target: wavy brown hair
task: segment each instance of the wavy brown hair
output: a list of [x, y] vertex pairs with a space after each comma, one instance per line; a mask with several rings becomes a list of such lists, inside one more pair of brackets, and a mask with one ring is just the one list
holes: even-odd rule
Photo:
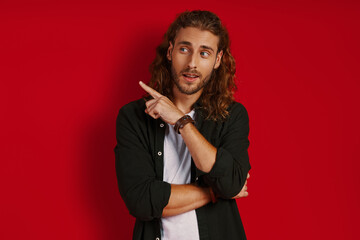
[[173, 84], [171, 72], [171, 65], [166, 56], [169, 46], [169, 42], [174, 43], [178, 31], [182, 28], [191, 27], [195, 27], [200, 29], [209, 31], [219, 37], [218, 50], [218, 54], [222, 49], [223, 53], [220, 66], [214, 70], [208, 83], [204, 88], [200, 98], [201, 108], [205, 111], [207, 119], [218, 120], [224, 120], [228, 115], [228, 107], [234, 100], [233, 94], [236, 89], [235, 80], [235, 61], [230, 52], [230, 42], [227, 30], [221, 22], [218, 16], [211, 12], [198, 10], [194, 11], [186, 11], [178, 15], [174, 22], [170, 26], [164, 36], [162, 43], [156, 48], [156, 57], [150, 66], [151, 78], [149, 85], [163, 95], [172, 99], [172, 90]]

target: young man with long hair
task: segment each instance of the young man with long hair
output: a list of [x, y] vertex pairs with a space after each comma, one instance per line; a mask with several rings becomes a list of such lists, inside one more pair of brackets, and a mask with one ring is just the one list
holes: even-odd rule
[[246, 239], [235, 199], [248, 196], [247, 188], [250, 166], [247, 150], [249, 145], [248, 137], [249, 131], [249, 124], [247, 112], [243, 105], [234, 101], [233, 94], [236, 88], [234, 80], [235, 74], [235, 62], [230, 52], [230, 43], [227, 31], [217, 16], [209, 11], [187, 11], [180, 14], [170, 26], [157, 50], [156, 57], [150, 68], [152, 76], [149, 85], [139, 82], [140, 86], [148, 93], [147, 97], [128, 104], [121, 108], [116, 123], [117, 144], [115, 148], [116, 168], [120, 193], [130, 213], [137, 218], [132, 239]]

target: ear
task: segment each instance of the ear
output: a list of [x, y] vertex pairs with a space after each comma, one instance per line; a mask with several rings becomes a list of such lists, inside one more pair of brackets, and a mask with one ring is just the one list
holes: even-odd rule
[[215, 69], [217, 69], [220, 65], [223, 54], [223, 50], [222, 50], [217, 54], [215, 63], [214, 68]]
[[172, 59], [172, 55], [173, 45], [170, 41], [169, 44], [169, 46], [167, 52], [167, 58], [170, 62]]

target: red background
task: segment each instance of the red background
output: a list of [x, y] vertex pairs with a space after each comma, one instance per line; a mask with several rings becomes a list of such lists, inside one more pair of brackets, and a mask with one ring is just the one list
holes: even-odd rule
[[147, 82], [149, 78], [148, 67], [155, 55], [155, 49], [176, 13], [189, 9], [208, 9], [218, 14], [228, 28], [232, 42], [232, 51], [237, 61], [238, 92], [236, 96], [246, 107], [250, 116], [250, 154], [252, 166], [248, 198], [238, 200], [241, 215], [249, 239], [360, 239], [358, 228], [360, 211], [359, 145], [360, 141], [359, 85], [359, 21], [360, 7], [356, 1], [232, 1], [163, 1], [155, 3], [141, 0], [124, 3], [116, 1], [18, 1], [2, 0], [0, 4], [0, 102], [1, 106], [0, 199], [0, 239], [130, 239], [134, 220], [128, 213], [118, 192], [114, 167], [115, 123], [118, 109], [126, 103], [140, 97], [143, 93], [138, 84], [139, 79]]

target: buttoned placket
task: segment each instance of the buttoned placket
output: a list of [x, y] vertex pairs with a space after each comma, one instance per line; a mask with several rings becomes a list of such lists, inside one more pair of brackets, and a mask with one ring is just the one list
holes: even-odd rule
[[[156, 141], [155, 142], [155, 146], [156, 161], [155, 165], [157, 166], [156, 169], [156, 173], [158, 176], [158, 180], [163, 180], [163, 173], [164, 165], [163, 152], [165, 133], [165, 128], [166, 126], [164, 122], [160, 119], [156, 119], [155, 136]], [[159, 240], [161, 239], [160, 220], [159, 218], [156, 224], [156, 228], [155, 240]]]

